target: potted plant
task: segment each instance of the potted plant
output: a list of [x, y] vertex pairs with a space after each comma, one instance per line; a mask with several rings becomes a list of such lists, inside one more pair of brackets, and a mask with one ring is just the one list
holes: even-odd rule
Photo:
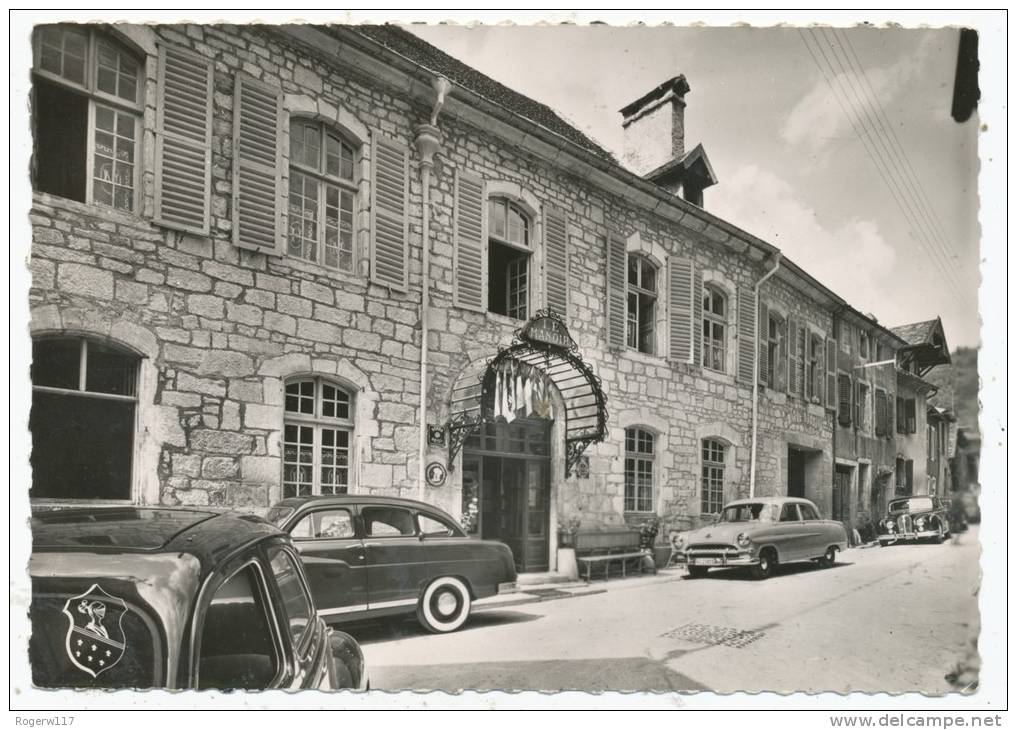
[[558, 518], [558, 543], [559, 547], [574, 547], [575, 539], [575, 535], [581, 524], [581, 518], [576, 515], [560, 515]]

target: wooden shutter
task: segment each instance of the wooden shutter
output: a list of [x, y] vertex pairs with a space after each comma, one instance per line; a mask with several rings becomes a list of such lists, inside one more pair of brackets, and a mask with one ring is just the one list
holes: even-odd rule
[[854, 419], [853, 423], [855, 430], [859, 430], [862, 425], [862, 415], [864, 407], [862, 400], [862, 383], [857, 381], [856, 380], [853, 392], [854, 400]]
[[837, 375], [836, 371], [837, 365], [837, 354], [838, 344], [836, 339], [832, 338], [826, 338], [825, 344], [826, 364], [826, 383], [825, 404], [828, 410], [837, 410], [838, 406]]
[[[696, 295], [695, 285], [696, 277], [694, 264], [691, 260], [682, 258], [671, 258], [669, 262], [669, 303], [670, 307], [669, 356], [672, 361], [690, 363], [694, 362], [695, 352], [694, 348], [695, 334], [694, 316]], [[699, 326], [702, 327], [701, 309], [702, 305], [701, 294], [702, 288], [700, 283], [699, 311], [700, 309]]]
[[703, 349], [704, 345], [703, 324], [704, 317], [703, 306], [704, 286], [701, 272], [698, 267], [693, 267], [693, 285], [692, 308], [690, 327], [694, 351], [694, 364], [702, 366], [703, 360]]
[[485, 185], [481, 178], [457, 170], [455, 176], [454, 205], [454, 302], [456, 306], [477, 311], [485, 311], [487, 306], [487, 280], [485, 274], [485, 263], [487, 247]]
[[743, 382], [751, 384], [754, 374], [754, 355], [756, 347], [755, 339], [756, 327], [756, 319], [754, 295], [752, 288], [745, 286], [739, 286], [737, 293], [738, 353], [737, 378]]
[[409, 151], [406, 146], [375, 131], [373, 135], [372, 195], [371, 218], [371, 277], [374, 282], [404, 292], [408, 285], [408, 243]]
[[545, 263], [545, 281], [547, 305], [565, 319], [568, 312], [569, 261], [569, 238], [568, 234], [569, 222], [566, 212], [545, 205], [544, 227]]
[[806, 399], [806, 387], [808, 348], [808, 331], [805, 324], [799, 322], [798, 327], [798, 394], [804, 399]]
[[837, 376], [838, 388], [838, 420], [841, 426], [851, 426], [852, 418], [852, 414], [851, 410], [852, 404], [852, 382], [850, 376], [845, 374], [840, 374]]
[[910, 459], [905, 461], [905, 481], [906, 489], [908, 494], [913, 494], [914, 462]]
[[759, 339], [758, 350], [759, 370], [758, 379], [760, 384], [765, 385], [768, 383], [770, 363], [768, 361], [769, 331], [769, 312], [768, 305], [760, 299], [758, 307], [758, 323]]
[[207, 236], [210, 230], [212, 101], [213, 67], [211, 60], [189, 51], [172, 46], [161, 46], [158, 71], [157, 128], [155, 155], [155, 221], [162, 226]]
[[896, 432], [899, 434], [905, 434], [905, 417], [906, 417], [903, 397], [899, 396], [896, 399]]
[[886, 420], [886, 394], [881, 391], [876, 391], [874, 395], [874, 430], [875, 436], [880, 437], [885, 436]]
[[886, 406], [885, 419], [884, 436], [888, 439], [893, 439], [895, 430], [894, 425], [894, 400], [889, 393], [886, 396]]
[[773, 380], [775, 384], [775, 388], [786, 392], [788, 388], [787, 380], [788, 376], [788, 354], [789, 320], [786, 319], [781, 321], [778, 328], [779, 334], [779, 345], [776, 357], [774, 376]]
[[610, 232], [607, 237], [606, 248], [607, 294], [606, 300], [607, 312], [607, 339], [609, 346], [619, 348], [625, 347], [626, 341], [626, 247], [625, 241], [618, 233]]
[[235, 245], [269, 253], [276, 253], [282, 251], [283, 239], [279, 186], [281, 167], [279, 144], [282, 115], [282, 96], [280, 90], [242, 74], [236, 76], [234, 107], [233, 230], [233, 241]]

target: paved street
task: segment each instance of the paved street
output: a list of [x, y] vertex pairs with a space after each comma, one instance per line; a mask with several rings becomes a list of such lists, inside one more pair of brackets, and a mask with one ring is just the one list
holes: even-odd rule
[[611, 579], [607, 592], [559, 600], [545, 601], [477, 613], [458, 634], [430, 636], [410, 621], [366, 623], [347, 627], [363, 644], [374, 689], [475, 689], [715, 691], [897, 692], [914, 691], [941, 693], [953, 690], [945, 678], [965, 653], [969, 639], [977, 631], [978, 533], [971, 529], [954, 542], [848, 550], [831, 570], [808, 564], [783, 566], [772, 579], [759, 583], [736, 571], [718, 571], [701, 580], [689, 580], [676, 571], [667, 579]]

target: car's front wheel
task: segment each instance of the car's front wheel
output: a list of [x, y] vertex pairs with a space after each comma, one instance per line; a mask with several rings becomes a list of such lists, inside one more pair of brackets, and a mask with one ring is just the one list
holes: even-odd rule
[[760, 554], [758, 563], [751, 567], [751, 573], [753, 578], [757, 580], [763, 580], [769, 577], [772, 573], [773, 568], [776, 562], [776, 559], [771, 550], [767, 549]]
[[447, 633], [459, 629], [466, 621], [470, 613], [472, 602], [468, 587], [458, 577], [446, 576], [437, 579], [428, 585], [421, 597], [417, 609], [417, 617], [424, 628], [433, 633]]

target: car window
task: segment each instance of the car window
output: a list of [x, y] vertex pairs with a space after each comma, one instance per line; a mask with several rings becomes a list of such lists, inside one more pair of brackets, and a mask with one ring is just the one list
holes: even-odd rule
[[[40, 687], [55, 688], [150, 688], [162, 685], [161, 667], [164, 662], [156, 623], [136, 605], [109, 601], [101, 612], [96, 610], [96, 601], [72, 594], [54, 595], [33, 595], [30, 610], [32, 631], [29, 640], [29, 653], [33, 684]], [[89, 630], [89, 622], [99, 623], [100, 631]], [[70, 611], [73, 618], [68, 620], [65, 608]], [[115, 588], [104, 586], [114, 593], [119, 593]]]
[[412, 515], [408, 510], [397, 508], [373, 506], [361, 508], [361, 515], [364, 523], [365, 533], [369, 537], [412, 536], [416, 534]]
[[788, 504], [784, 504], [781, 510], [779, 521], [782, 522], [790, 522], [799, 521], [799, 518], [796, 505], [790, 503]]
[[312, 604], [301, 577], [299, 568], [292, 558], [284, 549], [276, 547], [269, 550], [269, 561], [283, 601], [284, 621], [288, 626], [295, 647], [299, 647], [312, 617]]
[[816, 511], [812, 505], [800, 504], [798, 506], [803, 520], [816, 520], [820, 519]]
[[434, 537], [443, 536], [454, 536], [459, 534], [457, 529], [445, 521], [435, 516], [421, 513], [418, 513], [417, 520], [421, 535]]
[[355, 534], [351, 512], [346, 509], [330, 509], [312, 512], [304, 516], [292, 529], [291, 534], [295, 540], [320, 539], [338, 539], [353, 538]]
[[269, 687], [279, 668], [279, 661], [269, 620], [268, 605], [262, 578], [255, 565], [249, 564], [220, 586], [207, 609], [202, 627], [198, 669], [198, 688], [220, 688], [263, 689]]

